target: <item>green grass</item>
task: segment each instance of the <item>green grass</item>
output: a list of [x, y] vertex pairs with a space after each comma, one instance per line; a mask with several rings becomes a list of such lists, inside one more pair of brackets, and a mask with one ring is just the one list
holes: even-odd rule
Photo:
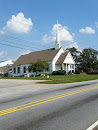
[[47, 79], [47, 77], [45, 76], [39, 76], [34, 78], [32, 77], [26, 78], [28, 77], [0, 77], [0, 78], [7, 79], [27, 79], [38, 80], [50, 80], [52, 81], [41, 82], [39, 83], [52, 84], [66, 83], [79, 82], [85, 81], [98, 79], [98, 74], [80, 74], [78, 75], [49, 75], [51, 76]]

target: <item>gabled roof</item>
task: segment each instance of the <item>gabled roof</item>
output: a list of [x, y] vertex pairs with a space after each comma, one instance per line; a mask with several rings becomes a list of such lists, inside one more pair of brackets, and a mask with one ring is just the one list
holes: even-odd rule
[[56, 63], [57, 64], [62, 64], [64, 61], [68, 53], [69, 52], [64, 52], [66, 53], [62, 53], [58, 59]]
[[26, 64], [30, 64], [31, 62], [35, 62], [39, 59], [43, 60], [44, 61], [52, 61], [53, 59], [56, 55], [60, 49], [56, 49], [56, 51], [53, 47], [52, 49], [49, 49], [41, 51], [32, 52], [28, 54], [24, 55], [22, 55], [14, 62], [13, 66], [23, 65]]

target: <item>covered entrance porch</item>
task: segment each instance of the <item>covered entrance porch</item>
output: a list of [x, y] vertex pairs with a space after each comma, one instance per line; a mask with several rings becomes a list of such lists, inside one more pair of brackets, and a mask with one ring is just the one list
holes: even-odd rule
[[65, 70], [66, 72], [67, 75], [70, 70], [71, 73], [75, 73], [75, 64], [66, 63], [62, 63], [62, 70]]

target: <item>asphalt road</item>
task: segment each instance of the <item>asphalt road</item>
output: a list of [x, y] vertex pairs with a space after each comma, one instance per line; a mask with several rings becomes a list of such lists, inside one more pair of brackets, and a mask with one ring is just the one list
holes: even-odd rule
[[[93, 81], [89, 81], [78, 83], [67, 84], [49, 85], [27, 84], [19, 84], [20, 80], [15, 80], [14, 82], [11, 80], [4, 80], [0, 80], [0, 130], [85, 130], [91, 125], [98, 120], [98, 80]], [[8, 87], [6, 83], [10, 84], [8, 85]]]

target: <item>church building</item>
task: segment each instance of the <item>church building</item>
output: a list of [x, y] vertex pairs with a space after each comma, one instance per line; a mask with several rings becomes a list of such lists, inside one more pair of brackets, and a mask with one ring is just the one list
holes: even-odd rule
[[[12, 76], [18, 76], [29, 75], [27, 76], [33, 75], [36, 73], [34, 72], [29, 72], [28, 69], [29, 65], [30, 67], [30, 63], [35, 62], [39, 59], [43, 60], [44, 61], [48, 62], [49, 67], [46, 71], [40, 72], [37, 73], [39, 74], [43, 73], [47, 73], [49, 74], [53, 72], [54, 71], [61, 70], [65, 70], [67, 75], [69, 71], [74, 72], [75, 72], [75, 62], [70, 52], [66, 51], [61, 44], [60, 41], [59, 30], [57, 25], [56, 39], [55, 46], [56, 47], [49, 49], [40, 51], [32, 52], [28, 54], [22, 55], [14, 62], [12, 69]], [[58, 26], [58, 23], [57, 24]]]

